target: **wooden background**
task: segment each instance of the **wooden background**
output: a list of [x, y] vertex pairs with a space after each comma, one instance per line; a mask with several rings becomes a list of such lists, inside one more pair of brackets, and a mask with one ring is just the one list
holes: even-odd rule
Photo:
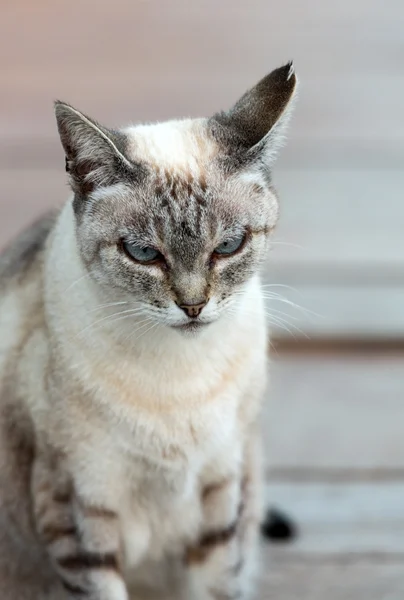
[[[268, 71], [293, 57], [301, 81], [300, 98], [287, 146], [274, 173], [283, 207], [277, 240], [265, 274], [268, 282], [294, 287], [275, 289], [320, 316], [291, 308], [288, 328], [299, 339], [297, 327], [312, 338], [403, 339], [404, 331], [404, 116], [404, 0], [277, 0], [70, 0], [2, 0], [0, 23], [0, 246], [46, 207], [61, 204], [67, 196], [63, 156], [57, 136], [52, 107], [54, 98], [65, 99], [109, 126], [180, 116], [207, 115], [227, 106]], [[297, 518], [302, 535], [291, 547], [265, 550], [272, 565], [262, 583], [261, 598], [291, 600], [399, 600], [404, 597], [404, 363], [401, 353], [386, 354], [367, 348], [365, 354], [303, 353], [297, 350], [273, 356], [272, 381], [265, 422], [267, 487], [268, 499], [286, 508]], [[275, 326], [275, 336], [294, 342], [292, 334]], [[278, 302], [277, 311], [289, 306]]]

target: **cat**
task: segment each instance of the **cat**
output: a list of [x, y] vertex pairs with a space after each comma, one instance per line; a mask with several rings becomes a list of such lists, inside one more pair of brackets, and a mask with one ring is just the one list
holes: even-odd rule
[[2, 600], [118, 600], [156, 598], [182, 600], [229, 600], [250, 598], [254, 592], [262, 511], [262, 484], [259, 421], [267, 374], [267, 329], [259, 274], [278, 216], [278, 200], [271, 181], [271, 168], [283, 139], [296, 94], [297, 79], [291, 62], [271, 72], [228, 110], [209, 118], [178, 120], [111, 131], [62, 101], [54, 104], [72, 197], [59, 212], [46, 215], [13, 241], [0, 260], [0, 596]]

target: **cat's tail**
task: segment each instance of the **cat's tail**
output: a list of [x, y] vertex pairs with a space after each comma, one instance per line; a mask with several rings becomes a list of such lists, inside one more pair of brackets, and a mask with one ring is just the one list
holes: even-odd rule
[[275, 543], [288, 543], [294, 540], [297, 535], [297, 526], [290, 516], [277, 508], [269, 507], [261, 527], [261, 532], [263, 537], [270, 542]]

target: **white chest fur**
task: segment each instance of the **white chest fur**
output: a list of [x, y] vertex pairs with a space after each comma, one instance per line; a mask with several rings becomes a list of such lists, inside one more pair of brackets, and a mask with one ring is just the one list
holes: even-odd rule
[[[81, 380], [86, 378], [95, 399], [111, 418], [108, 430], [99, 435], [97, 440], [91, 443], [85, 470], [81, 469], [81, 484], [89, 495], [99, 494], [118, 507], [122, 516], [122, 530], [128, 566], [137, 564], [142, 557], [157, 558], [168, 550], [173, 551], [196, 536], [201, 520], [201, 492], [204, 486], [236, 472], [240, 465], [242, 431], [245, 424], [240, 418], [240, 411], [248, 411], [248, 394], [252, 378], [265, 367], [265, 328], [257, 327], [247, 343], [245, 329], [238, 330], [244, 341], [228, 345], [232, 350], [227, 352], [220, 342], [227, 338], [220, 336], [215, 347], [210, 341], [199, 355], [195, 347], [196, 361], [178, 348], [169, 352], [162, 342], [155, 360], [121, 361], [119, 368], [113, 361], [94, 372], [94, 360], [81, 375]], [[98, 472], [100, 453], [104, 458], [104, 472], [98, 481], [94, 481], [94, 473]], [[82, 369], [85, 363], [84, 358], [78, 362]], [[110, 483], [106, 489], [106, 476]]]

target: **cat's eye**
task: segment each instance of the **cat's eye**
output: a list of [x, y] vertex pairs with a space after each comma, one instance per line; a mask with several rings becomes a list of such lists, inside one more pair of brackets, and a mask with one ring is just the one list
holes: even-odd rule
[[152, 247], [148, 246], [144, 246], [125, 241], [122, 242], [122, 247], [125, 252], [130, 258], [139, 263], [146, 264], [154, 264], [158, 262], [164, 261], [163, 255], [159, 251]]
[[220, 256], [228, 256], [234, 254], [242, 248], [245, 242], [246, 237], [244, 233], [243, 235], [224, 241], [218, 246], [214, 249], [214, 254]]

